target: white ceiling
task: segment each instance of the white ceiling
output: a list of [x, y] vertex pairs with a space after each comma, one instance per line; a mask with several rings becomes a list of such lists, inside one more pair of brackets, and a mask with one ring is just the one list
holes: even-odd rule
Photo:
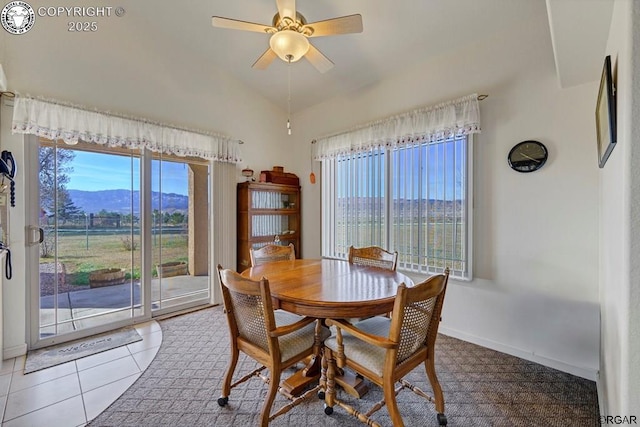
[[[90, 34], [66, 33], [67, 18], [37, 17], [35, 26], [29, 33], [20, 36], [2, 35], [0, 61], [10, 67], [19, 90], [37, 89], [37, 77], [22, 70], [39, 66], [40, 75], [89, 90], [107, 85], [126, 89], [140, 78], [153, 78], [167, 85], [183, 85], [192, 88], [218, 84], [215, 75], [229, 75], [284, 110], [287, 106], [287, 72], [291, 71], [292, 111], [298, 111], [337, 96], [343, 96], [384, 79], [404, 68], [433, 60], [499, 37], [517, 37], [518, 27], [527, 22], [541, 22], [540, 33], [553, 41], [559, 77], [563, 83], [582, 82], [585, 76], [594, 82], [599, 76], [609, 23], [597, 22], [599, 13], [585, 15], [571, 12], [595, 4], [611, 4], [613, 0], [464, 0], [297, 0], [297, 10], [311, 22], [358, 13], [362, 15], [364, 32], [357, 34], [312, 38], [312, 43], [336, 64], [334, 68], [323, 75], [304, 59], [287, 69], [287, 64], [276, 59], [266, 71], [252, 70], [251, 65], [268, 47], [268, 34], [214, 28], [211, 24], [212, 15], [269, 24], [277, 10], [275, 0], [192, 0], [182, 3], [164, 0], [121, 0], [118, 4], [126, 9], [125, 17], [100, 18], [98, 31]], [[193, 82], [175, 81], [176, 62], [184, 64], [185, 74], [193, 77]], [[549, 10], [558, 10], [558, 15], [547, 19], [547, 3], [553, 3]], [[562, 78], [564, 72], [571, 76], [572, 70], [581, 70], [583, 76]], [[52, 5], [41, 1], [31, 0], [32, 7]], [[61, 5], [78, 6], [74, 0], [60, 0]], [[591, 29], [605, 24], [607, 32]], [[63, 77], [74, 75], [72, 83], [67, 83]], [[49, 83], [50, 95], [59, 96]], [[7, 71], [11, 90], [12, 75]], [[548, 22], [553, 26], [553, 40]], [[598, 49], [589, 49], [596, 42]]]
[[[524, 0], [453, 0], [403, 1], [373, 0], [335, 1], [298, 0], [297, 9], [310, 22], [357, 13], [362, 15], [364, 31], [358, 34], [334, 36], [312, 39], [312, 43], [337, 65], [326, 74], [319, 74], [306, 60], [294, 64], [291, 70], [296, 107], [301, 108], [373, 83], [395, 73], [399, 67], [407, 67], [467, 45], [477, 39], [504, 31], [536, 9], [538, 1]], [[268, 45], [268, 35], [211, 28], [211, 52], [220, 66], [268, 98], [281, 105], [285, 99], [287, 72], [285, 63], [278, 61], [265, 71], [254, 71], [250, 66]], [[253, 21], [269, 23], [276, 9], [274, 0], [248, 2], [218, 2], [213, 8], [212, 14]]]
[[559, 83], [561, 87], [568, 87], [596, 80], [603, 65], [614, 4], [614, 0], [546, 0], [548, 12], [550, 28]]
[[[310, 22], [358, 13], [363, 17], [363, 33], [314, 38], [310, 42], [335, 63], [335, 67], [325, 74], [318, 73], [306, 59], [294, 64], [291, 69], [292, 109], [297, 110], [375, 83], [404, 68], [465, 47], [482, 39], [509, 32], [517, 22], [545, 10], [543, 0], [417, 0], [410, 1], [368, 0], [335, 1], [297, 0], [296, 8]], [[287, 63], [277, 60], [265, 71], [256, 71], [250, 67], [268, 46], [269, 35], [216, 28], [201, 28], [196, 29], [206, 39], [205, 44], [189, 46], [200, 51], [196, 54], [205, 54], [221, 68], [281, 107], [286, 109]], [[253, 0], [249, 1], [221, 1], [210, 3], [197, 12], [260, 23], [270, 23], [276, 11], [275, 0]], [[188, 46], [190, 37], [183, 35], [173, 39], [172, 43]]]

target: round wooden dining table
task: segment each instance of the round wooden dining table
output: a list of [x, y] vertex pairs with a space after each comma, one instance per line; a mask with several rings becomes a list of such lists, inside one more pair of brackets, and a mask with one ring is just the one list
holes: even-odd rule
[[271, 262], [249, 268], [243, 272], [241, 276], [259, 281], [263, 276], [268, 279], [275, 309], [281, 309], [300, 315], [321, 318], [358, 318], [387, 313], [392, 311], [398, 286], [402, 283], [413, 287], [413, 281], [407, 276], [399, 272], [373, 267], [350, 264], [345, 260], [325, 259], [297, 259], [284, 261]]
[[[392, 312], [398, 286], [402, 283], [413, 287], [413, 281], [407, 276], [398, 272], [374, 267], [351, 264], [344, 260], [326, 259], [297, 259], [284, 261], [271, 262], [252, 267], [242, 272], [242, 276], [253, 280], [268, 279], [273, 302], [273, 308], [320, 319], [333, 318], [360, 318]], [[320, 350], [322, 343], [317, 332], [316, 355], [309, 362], [306, 368], [283, 381], [282, 386], [291, 396], [297, 395], [320, 376]], [[362, 379], [349, 372], [344, 372], [334, 380], [348, 392], [358, 398], [365, 394], [368, 388]]]

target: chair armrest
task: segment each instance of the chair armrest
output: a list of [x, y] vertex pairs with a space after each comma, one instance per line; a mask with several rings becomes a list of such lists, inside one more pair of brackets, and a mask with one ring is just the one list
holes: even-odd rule
[[294, 323], [288, 325], [282, 326], [270, 331], [269, 335], [272, 337], [278, 337], [289, 334], [315, 321], [317, 319], [310, 317], [304, 317], [304, 318]]
[[370, 344], [388, 349], [398, 348], [398, 343], [390, 340], [388, 338], [382, 337], [364, 332], [347, 322], [339, 320], [331, 319], [326, 319], [325, 323], [329, 326], [335, 326], [348, 332], [352, 335]]

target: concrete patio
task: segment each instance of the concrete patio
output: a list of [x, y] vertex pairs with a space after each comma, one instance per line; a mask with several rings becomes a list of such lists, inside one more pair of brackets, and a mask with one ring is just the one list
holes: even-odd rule
[[[56, 312], [54, 295], [40, 297], [40, 325], [54, 325], [58, 323], [57, 330], [52, 326], [41, 328], [41, 336], [52, 334], [59, 334], [92, 327], [112, 321], [122, 320], [132, 317], [131, 309], [136, 316], [142, 314], [141, 306], [141, 290], [140, 281], [118, 285], [60, 293], [57, 297], [57, 323], [55, 316]], [[209, 276], [197, 276], [184, 275], [160, 279], [152, 279], [151, 290], [152, 309], [165, 308], [175, 306], [205, 298], [209, 289]]]

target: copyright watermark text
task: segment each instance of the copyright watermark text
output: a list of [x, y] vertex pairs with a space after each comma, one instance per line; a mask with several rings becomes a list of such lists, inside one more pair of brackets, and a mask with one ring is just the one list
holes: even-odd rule
[[638, 425], [638, 417], [634, 415], [623, 416], [619, 415], [604, 415], [600, 417], [600, 425]]
[[5, 5], [1, 12], [0, 21], [3, 28], [9, 33], [18, 35], [23, 34], [30, 30], [35, 24], [36, 17], [43, 18], [63, 18], [67, 19], [67, 31], [72, 32], [93, 32], [98, 31], [101, 19], [113, 17], [122, 17], [126, 14], [126, 10], [122, 7], [108, 6], [41, 6], [34, 10], [30, 4], [24, 1], [11, 1]]
[[59, 7], [51, 6], [47, 7], [43, 6], [37, 9], [37, 16], [42, 17], [107, 17], [116, 16], [121, 17], [126, 13], [125, 9], [121, 7], [103, 6], [87, 6]]

